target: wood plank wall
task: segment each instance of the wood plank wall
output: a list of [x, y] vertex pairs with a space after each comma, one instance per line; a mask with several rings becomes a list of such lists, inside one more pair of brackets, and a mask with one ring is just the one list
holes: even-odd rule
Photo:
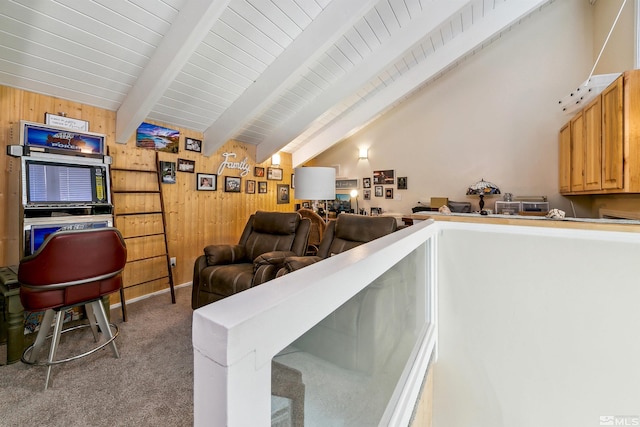
[[[264, 177], [254, 177], [253, 166], [270, 167], [270, 160], [261, 164], [255, 165], [255, 146], [230, 140], [212, 156], [206, 157], [200, 153], [185, 150], [184, 137], [203, 140], [202, 133], [157, 122], [149, 122], [181, 131], [178, 154], [160, 152], [160, 160], [176, 162], [181, 158], [195, 161], [195, 173], [177, 172], [177, 183], [161, 185], [165, 206], [169, 255], [177, 258], [177, 267], [173, 270], [175, 286], [192, 281], [193, 263], [207, 245], [217, 243], [236, 243], [249, 216], [257, 210], [278, 211], [292, 211], [296, 208], [292, 190], [289, 204], [277, 204], [277, 184], [291, 184], [292, 163], [290, 154], [281, 153], [282, 181], [268, 180]], [[90, 121], [90, 131], [105, 134], [109, 148], [118, 162], [128, 164], [148, 162], [155, 157], [147, 155], [148, 151], [135, 147], [135, 135], [125, 144], [116, 144], [115, 139], [115, 112], [0, 85], [0, 150], [0, 167], [5, 174], [0, 183], [0, 210], [3, 214], [0, 224], [0, 260], [3, 265], [16, 264], [19, 260], [17, 217], [18, 190], [9, 183], [19, 172], [19, 159], [6, 155], [6, 146], [19, 143], [17, 135], [12, 139], [12, 130], [20, 120], [43, 123], [45, 114], [64, 112], [70, 117]], [[241, 170], [227, 169], [218, 178], [216, 191], [196, 191], [196, 172], [216, 174], [225, 152], [236, 153], [235, 160], [241, 161], [246, 157], [251, 169], [250, 173], [242, 179], [242, 193], [224, 193], [224, 175], [239, 177]], [[168, 287], [168, 281], [133, 289], [125, 296], [127, 300]], [[267, 182], [267, 194], [262, 194], [251, 194], [245, 193], [245, 183], [247, 179]], [[126, 226], [135, 229], [146, 225], [133, 223]], [[118, 295], [113, 295], [112, 301], [118, 301]]]

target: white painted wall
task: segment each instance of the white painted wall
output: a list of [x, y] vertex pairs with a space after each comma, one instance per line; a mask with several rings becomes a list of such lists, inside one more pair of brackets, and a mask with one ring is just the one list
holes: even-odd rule
[[[418, 200], [428, 203], [431, 197], [443, 196], [455, 201], [471, 201], [477, 207], [477, 199], [465, 196], [467, 187], [481, 178], [494, 182], [505, 192], [521, 195], [548, 195], [553, 206], [570, 212], [569, 201], [557, 192], [557, 136], [559, 128], [570, 119], [557, 108], [557, 101], [586, 79], [593, 64], [593, 9], [586, 0], [557, 0], [506, 33], [498, 40], [462, 63], [454, 70], [427, 87], [355, 135], [318, 156], [312, 163], [319, 165], [341, 165], [341, 175], [352, 178], [371, 176], [374, 169], [394, 169], [397, 176], [408, 176], [408, 190], [395, 190], [402, 200], [389, 200], [373, 197], [369, 203], [359, 198], [360, 207], [382, 206], [385, 211], [408, 213]], [[357, 160], [359, 146], [369, 147], [369, 160]], [[583, 215], [589, 215], [589, 200], [574, 198], [578, 206], [583, 201]]]
[[439, 358], [434, 369], [434, 427], [539, 427], [600, 426], [600, 415], [632, 415], [640, 418], [640, 311], [637, 306], [640, 301], [640, 236], [634, 233], [609, 233], [537, 228], [527, 235], [508, 227], [473, 226], [456, 225], [443, 231], [439, 248]]

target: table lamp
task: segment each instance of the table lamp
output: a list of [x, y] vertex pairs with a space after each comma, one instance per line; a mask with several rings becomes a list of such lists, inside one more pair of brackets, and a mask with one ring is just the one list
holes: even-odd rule
[[[295, 198], [301, 200], [310, 200], [314, 201], [323, 200], [335, 200], [336, 171], [333, 167], [301, 167], [294, 169], [295, 183]], [[325, 209], [325, 220], [328, 220], [328, 209]]]
[[467, 191], [466, 195], [477, 195], [480, 199], [479, 204], [480, 210], [480, 214], [486, 215], [488, 213], [484, 209], [484, 196], [500, 194], [500, 189], [494, 184], [483, 179], [470, 186]]
[[351, 189], [350, 196], [351, 198], [355, 198], [356, 204], [356, 208], [354, 212], [357, 214], [359, 214], [358, 197], [358, 191], [354, 189], [352, 191]]

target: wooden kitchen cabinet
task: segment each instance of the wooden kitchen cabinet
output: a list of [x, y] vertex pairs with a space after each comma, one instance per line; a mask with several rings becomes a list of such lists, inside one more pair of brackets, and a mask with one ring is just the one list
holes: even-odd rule
[[619, 78], [601, 94], [602, 108], [602, 189], [619, 189], [623, 188], [623, 166], [624, 162], [623, 155], [623, 78]]
[[559, 135], [559, 191], [562, 193], [571, 192], [571, 126], [570, 122], [561, 128]]
[[[605, 194], [640, 193], [640, 70], [632, 70], [624, 73], [581, 111], [574, 116], [569, 123], [561, 128], [559, 136], [559, 190], [561, 194]], [[569, 159], [567, 159], [567, 141], [570, 141]]]
[[571, 170], [570, 174], [571, 190], [573, 192], [582, 192], [585, 188], [584, 176], [585, 154], [584, 121], [584, 115], [581, 110], [570, 122], [571, 134]]

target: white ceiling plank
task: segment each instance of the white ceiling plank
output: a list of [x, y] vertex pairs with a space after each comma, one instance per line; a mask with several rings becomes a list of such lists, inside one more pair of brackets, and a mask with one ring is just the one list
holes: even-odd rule
[[376, 4], [374, 0], [367, 0], [356, 5], [352, 3], [334, 2], [321, 12], [317, 17], [300, 35], [265, 71], [256, 82], [249, 87], [205, 132], [203, 151], [204, 155], [211, 155], [228, 140], [233, 137], [236, 131], [242, 128], [246, 120], [250, 120], [276, 98], [283, 88], [300, 77], [304, 69], [326, 51], [345, 30], [353, 26], [360, 16]]
[[207, 0], [190, 0], [180, 12], [167, 34], [163, 38], [154, 54], [118, 110], [116, 116], [116, 142], [125, 144], [152, 109], [154, 105], [168, 87], [211, 28], [211, 24], [217, 20], [227, 5], [229, 0], [222, 0], [215, 2]]
[[314, 138], [292, 154], [293, 167], [299, 166], [333, 145], [354, 133], [383, 113], [390, 107], [401, 100], [426, 81], [439, 73], [472, 51], [485, 40], [490, 39], [536, 9], [552, 0], [519, 0], [505, 3], [454, 39], [449, 42], [448, 49], [442, 49], [434, 53], [431, 60], [422, 63], [405, 74], [392, 85], [377, 92], [373, 98], [344, 114], [320, 132], [316, 134]]
[[277, 130], [258, 146], [256, 155], [259, 162], [269, 157], [270, 153], [278, 151], [308, 127], [311, 122], [324, 112], [358, 89], [385, 69], [390, 64], [402, 57], [405, 51], [418, 43], [425, 35], [436, 28], [453, 13], [457, 12], [466, 5], [467, 0], [448, 0], [444, 2], [435, 2], [425, 9], [420, 16], [416, 17], [390, 40], [362, 61], [347, 74], [298, 112], [290, 119], [281, 125]]

